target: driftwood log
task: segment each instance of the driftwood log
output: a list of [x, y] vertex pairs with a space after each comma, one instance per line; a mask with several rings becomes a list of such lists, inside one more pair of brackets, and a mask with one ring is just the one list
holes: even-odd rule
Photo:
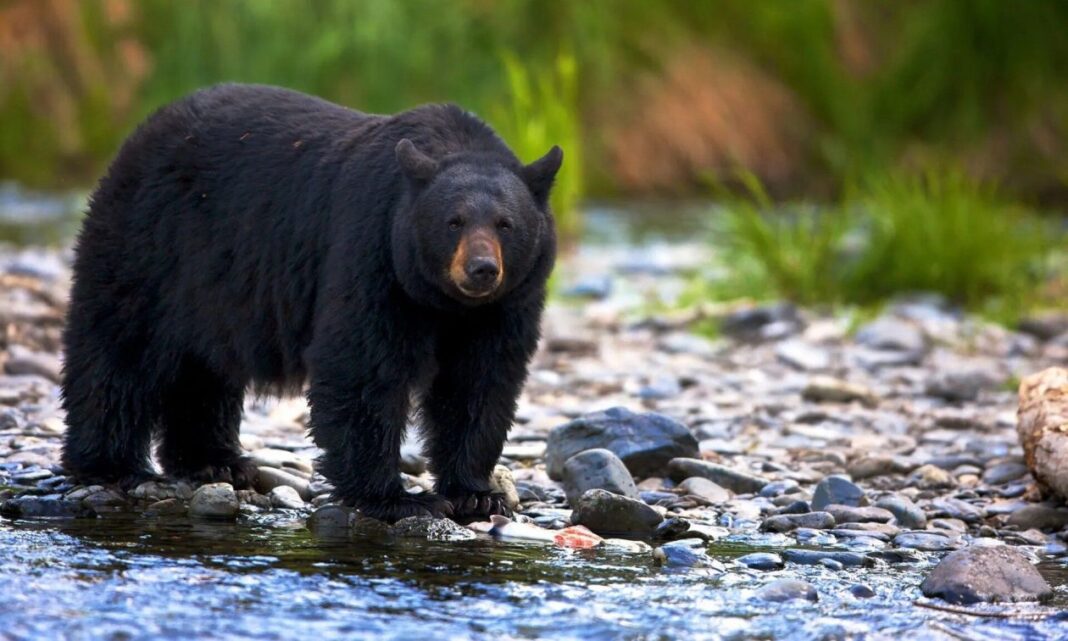
[[1020, 384], [1017, 430], [1025, 455], [1026, 463], [1044, 495], [1051, 493], [1068, 500], [1068, 369], [1053, 367], [1027, 377]]

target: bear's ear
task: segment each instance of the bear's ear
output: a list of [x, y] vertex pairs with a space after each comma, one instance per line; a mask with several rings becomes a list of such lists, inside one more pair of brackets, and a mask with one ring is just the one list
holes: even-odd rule
[[430, 181], [438, 169], [438, 163], [433, 159], [418, 149], [408, 138], [399, 140], [395, 148], [395, 153], [399, 164], [405, 174], [414, 181], [420, 184], [424, 184]]
[[563, 153], [560, 147], [554, 145], [543, 157], [522, 168], [521, 176], [530, 189], [536, 201], [540, 206], [544, 206], [548, 200], [548, 196], [556, 175], [561, 166], [563, 158]]

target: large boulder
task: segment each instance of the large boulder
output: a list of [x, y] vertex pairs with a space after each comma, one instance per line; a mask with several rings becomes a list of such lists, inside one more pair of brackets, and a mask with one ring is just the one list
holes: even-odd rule
[[546, 459], [548, 475], [555, 480], [562, 480], [565, 462], [577, 453], [600, 448], [610, 450], [621, 459], [633, 476], [643, 478], [662, 474], [669, 460], [679, 457], [699, 457], [698, 441], [686, 426], [664, 415], [653, 413], [638, 414], [618, 407], [599, 412], [585, 415], [556, 428], [550, 433], [547, 444]]
[[929, 597], [937, 597], [951, 603], [966, 604], [986, 602], [1044, 601], [1052, 596], [1052, 589], [1023, 553], [1006, 546], [974, 546], [949, 553], [920, 585], [923, 593]]

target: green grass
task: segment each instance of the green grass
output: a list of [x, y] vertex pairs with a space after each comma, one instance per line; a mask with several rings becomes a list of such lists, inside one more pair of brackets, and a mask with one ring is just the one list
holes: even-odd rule
[[891, 175], [867, 180], [849, 192], [840, 204], [826, 208], [773, 207], [755, 179], [746, 176], [747, 197], [730, 199], [722, 212], [722, 225], [717, 235], [729, 276], [721, 282], [697, 284], [691, 298], [704, 296], [720, 298], [745, 295], [763, 298], [784, 298], [804, 304], [872, 305], [904, 293], [935, 292], [967, 308], [1007, 321], [1027, 309], [1041, 305], [1040, 288], [1054, 276], [1054, 252], [1061, 235], [1055, 232], [1051, 221], [1003, 200], [991, 186], [974, 183], [958, 171], [933, 171], [915, 175]]

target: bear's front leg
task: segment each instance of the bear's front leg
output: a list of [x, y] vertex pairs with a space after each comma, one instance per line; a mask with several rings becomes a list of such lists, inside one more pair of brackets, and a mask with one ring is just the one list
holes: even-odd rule
[[365, 515], [391, 523], [409, 516], [427, 516], [444, 517], [452, 514], [451, 504], [438, 495], [429, 493], [413, 494], [406, 491], [401, 483], [399, 470], [400, 446], [403, 436], [408, 405], [407, 389], [387, 389], [372, 383], [363, 385], [314, 379], [308, 392], [311, 411], [311, 431], [316, 444], [325, 451], [318, 462], [320, 471], [335, 487], [335, 497], [347, 505], [355, 506]]
[[533, 310], [487, 310], [485, 315], [450, 328], [440, 335], [437, 350], [438, 372], [423, 400], [423, 412], [426, 447], [431, 469], [437, 477], [436, 491], [451, 502], [457, 519], [466, 520], [497, 514], [510, 515], [511, 511], [500, 494], [491, 491], [489, 479], [498, 460], [516, 411], [516, 403], [526, 377], [528, 362], [537, 346], [540, 305]]

